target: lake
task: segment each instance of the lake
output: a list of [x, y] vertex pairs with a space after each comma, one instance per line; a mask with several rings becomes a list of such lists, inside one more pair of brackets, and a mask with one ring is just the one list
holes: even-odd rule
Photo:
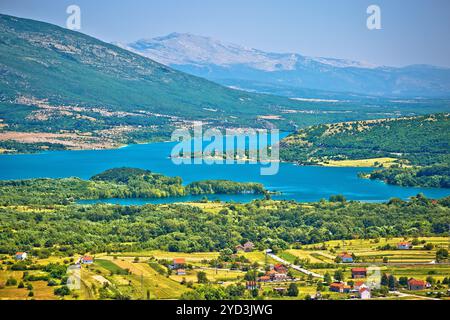
[[[374, 169], [366, 168], [335, 168], [331, 167], [299, 166], [287, 163], [280, 163], [279, 174], [272, 176], [260, 176], [261, 166], [248, 164], [220, 165], [174, 165], [169, 158], [174, 143], [153, 143], [151, 144], [133, 145], [113, 150], [67, 151], [48, 152], [37, 154], [0, 155], [0, 179], [4, 180], [38, 178], [51, 178], [78, 177], [86, 179], [107, 169], [122, 167], [131, 167], [147, 169], [152, 171], [170, 176], [180, 176], [185, 183], [210, 179], [224, 179], [242, 182], [258, 182], [264, 184], [267, 189], [283, 193], [272, 198], [277, 199], [295, 200], [301, 202], [312, 202], [338, 194], [344, 195], [347, 199], [371, 202], [385, 201], [393, 197], [397, 197], [405, 200], [412, 196], [422, 193], [431, 198], [440, 198], [450, 195], [450, 189], [407, 188], [403, 187], [391, 186], [379, 181], [372, 181], [358, 178], [358, 172], [369, 172]], [[157, 199], [108, 199], [103, 202], [123, 204], [134, 204], [180, 202], [199, 200], [202, 196], [196, 197]], [[248, 202], [261, 196], [251, 195], [220, 195], [207, 197], [213, 200]], [[95, 200], [86, 203], [102, 202]]]

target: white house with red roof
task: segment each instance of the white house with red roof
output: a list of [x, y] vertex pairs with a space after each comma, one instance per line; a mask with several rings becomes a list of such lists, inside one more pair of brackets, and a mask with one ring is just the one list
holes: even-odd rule
[[353, 255], [346, 252], [339, 254], [338, 256], [344, 264], [345, 263], [352, 263], [354, 262]]
[[93, 264], [94, 260], [95, 259], [91, 256], [83, 256], [81, 260], [81, 263], [84, 264]]
[[26, 260], [27, 258], [27, 253], [25, 252], [16, 252], [15, 257], [16, 260]]
[[397, 244], [397, 248], [400, 250], [408, 250], [412, 249], [412, 243], [408, 242], [400, 242]]
[[371, 293], [369, 288], [365, 286], [364, 286], [359, 289], [359, 295], [360, 299], [365, 300], [371, 299]]

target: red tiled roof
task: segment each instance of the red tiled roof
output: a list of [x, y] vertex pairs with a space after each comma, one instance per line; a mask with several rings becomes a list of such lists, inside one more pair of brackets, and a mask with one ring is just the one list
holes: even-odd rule
[[409, 285], [416, 286], [426, 286], [426, 281], [414, 279], [410, 279], [408, 282]]
[[362, 272], [366, 273], [367, 271], [367, 269], [365, 268], [352, 268], [351, 271], [352, 273], [359, 272], [357, 273]]
[[367, 291], [371, 292], [370, 291], [367, 287], [363, 287], [359, 289], [359, 292], [362, 293], [366, 291]]
[[186, 263], [184, 258], [175, 258], [174, 260], [173, 258], [173, 263], [178, 265], [179, 264], [184, 264]]
[[16, 255], [23, 255], [25, 253], [23, 252], [16, 252]]
[[83, 259], [83, 261], [93, 261], [93, 258], [90, 256], [84, 256]]
[[344, 284], [340, 283], [332, 283], [331, 285], [330, 283], [330, 288], [344, 288]]
[[347, 253], [343, 253], [339, 254], [339, 257], [344, 258], [353, 258], [353, 256], [351, 254]]
[[411, 243], [407, 242], [399, 242], [398, 245], [400, 246], [411, 245]]
[[360, 287], [361, 286], [366, 283], [363, 281], [356, 281], [354, 284], [354, 286]]

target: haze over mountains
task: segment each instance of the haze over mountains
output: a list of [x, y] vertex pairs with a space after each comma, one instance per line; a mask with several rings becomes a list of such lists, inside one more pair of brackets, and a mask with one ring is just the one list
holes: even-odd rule
[[450, 97], [450, 69], [446, 68], [427, 65], [414, 65], [400, 68], [374, 65], [355, 61], [330, 58], [319, 58], [309, 57], [294, 53], [273, 53], [224, 42], [207, 37], [199, 36], [185, 33], [173, 33], [166, 36], [141, 40], [128, 44], [119, 44], [124, 48], [143, 55], [161, 63], [182, 71], [218, 82], [225, 85], [237, 87], [248, 90], [278, 94], [294, 97], [307, 94], [317, 97], [327, 95], [331, 92], [393, 97]]

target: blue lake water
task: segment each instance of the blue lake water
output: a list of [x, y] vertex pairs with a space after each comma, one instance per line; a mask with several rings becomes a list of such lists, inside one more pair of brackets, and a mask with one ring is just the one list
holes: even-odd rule
[[[267, 189], [283, 193], [272, 198], [308, 202], [317, 201], [323, 198], [328, 199], [331, 195], [342, 194], [348, 199], [371, 202], [385, 201], [393, 197], [407, 199], [412, 196], [422, 193], [431, 198], [440, 198], [450, 195], [450, 189], [407, 188], [387, 185], [382, 182], [357, 178], [358, 172], [370, 172], [371, 168], [354, 168], [306, 167], [285, 163], [280, 164], [279, 173], [273, 176], [262, 176], [260, 172], [261, 166], [248, 164], [220, 165], [176, 165], [168, 158], [175, 143], [154, 143], [152, 144], [134, 145], [114, 150], [71, 151], [51, 152], [36, 154], [6, 155], [0, 155], [0, 179], [5, 180], [16, 179], [78, 177], [86, 179], [107, 169], [121, 167], [133, 167], [147, 169], [170, 176], [180, 176], [185, 183], [209, 179], [224, 179], [242, 182], [256, 182], [263, 183]], [[202, 197], [196, 197], [157, 199], [119, 199], [102, 201], [110, 203], [133, 204], [178, 202], [198, 200]], [[221, 195], [207, 197], [212, 200], [248, 202], [261, 196], [249, 195]]]

